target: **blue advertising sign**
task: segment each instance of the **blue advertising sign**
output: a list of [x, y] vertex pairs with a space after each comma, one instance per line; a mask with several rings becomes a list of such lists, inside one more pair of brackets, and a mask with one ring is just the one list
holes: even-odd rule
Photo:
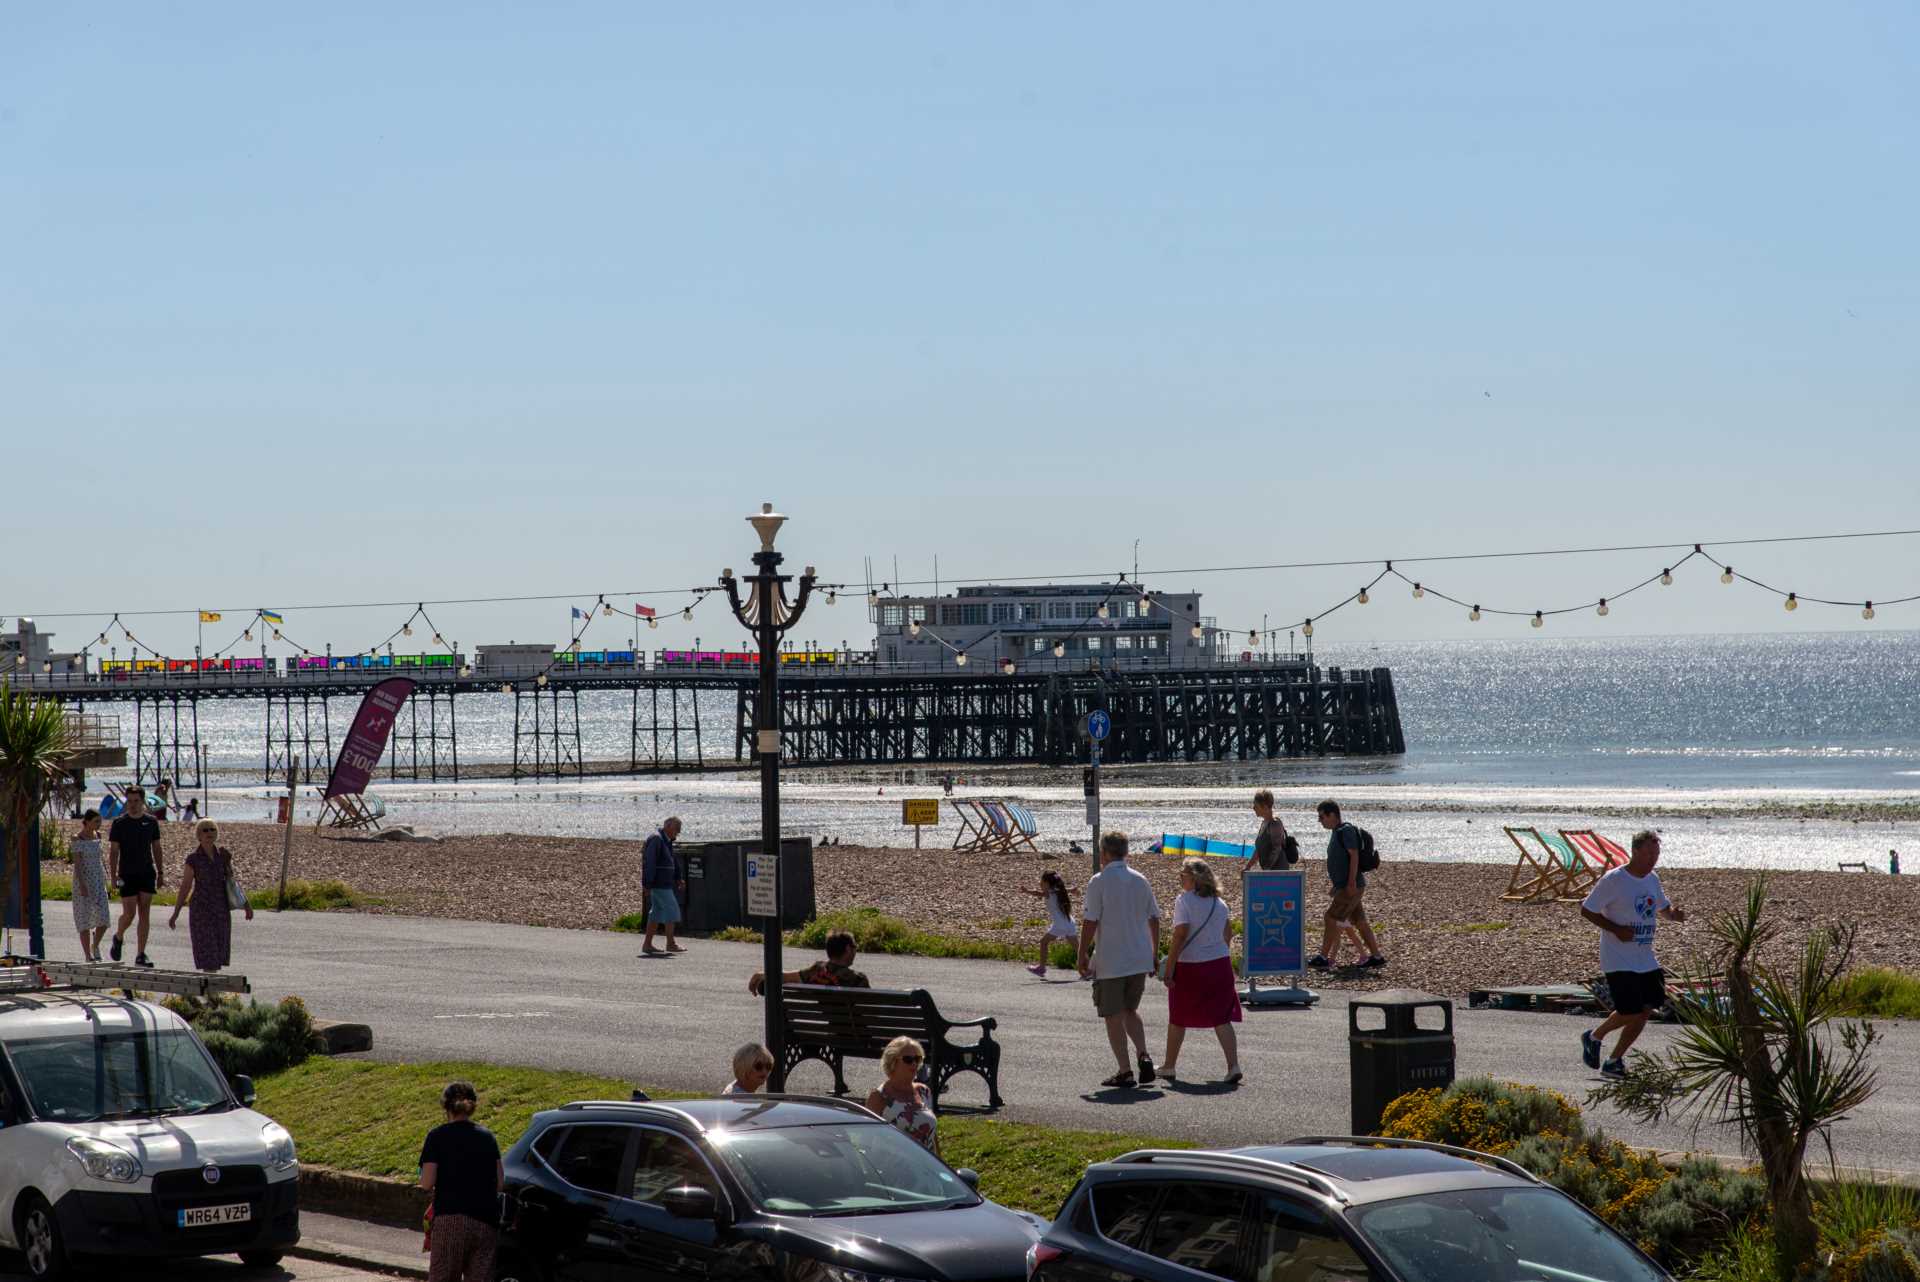
[[1245, 976], [1298, 975], [1303, 971], [1306, 954], [1304, 950], [1304, 873], [1298, 870], [1250, 870], [1246, 876], [1245, 951]]

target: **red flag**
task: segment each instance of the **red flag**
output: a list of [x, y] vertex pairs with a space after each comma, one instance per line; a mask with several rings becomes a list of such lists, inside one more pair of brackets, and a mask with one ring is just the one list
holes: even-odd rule
[[652, 618], [656, 617], [656, 610], [636, 603], [634, 610], [636, 616], [642, 618]]

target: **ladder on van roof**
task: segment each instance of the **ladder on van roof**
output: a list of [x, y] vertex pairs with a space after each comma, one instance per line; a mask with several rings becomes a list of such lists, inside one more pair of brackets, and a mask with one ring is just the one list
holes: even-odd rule
[[[83, 989], [119, 989], [184, 996], [205, 997], [221, 994], [246, 994], [252, 992], [245, 976], [100, 963], [46, 961], [0, 969], [0, 989], [42, 988], [39, 977], [44, 975], [46, 984]], [[35, 983], [8, 982], [13, 972], [24, 972], [33, 976]]]

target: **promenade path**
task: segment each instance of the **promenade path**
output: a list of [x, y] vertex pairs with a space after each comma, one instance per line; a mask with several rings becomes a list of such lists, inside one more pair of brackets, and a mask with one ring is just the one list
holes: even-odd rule
[[[299, 994], [318, 1017], [365, 1022], [373, 1028], [375, 1059], [464, 1059], [587, 1071], [662, 1088], [715, 1092], [728, 1081], [732, 1049], [760, 1035], [761, 1003], [745, 991], [745, 977], [759, 965], [759, 946], [691, 940], [688, 953], [669, 960], [637, 960], [638, 935], [357, 914], [264, 913], [234, 925], [236, 966], [263, 1000]], [[951, 1017], [994, 1014], [1003, 1046], [1001, 1117], [1092, 1129], [1122, 1130], [1228, 1145], [1348, 1130], [1347, 1005], [1333, 992], [1312, 1010], [1249, 1010], [1239, 1032], [1247, 1083], [1231, 1092], [1199, 1080], [1221, 1073], [1219, 1051], [1210, 1033], [1189, 1037], [1178, 1088], [1104, 1092], [1095, 1084], [1113, 1068], [1085, 983], [1038, 980], [1015, 964], [864, 955], [858, 964], [879, 987], [927, 988]], [[1467, 1010], [1456, 1004], [1458, 1070], [1553, 1088], [1578, 1101], [1599, 1081], [1578, 1060], [1577, 1032], [1589, 1022], [1557, 1015]], [[1876, 1098], [1835, 1131], [1840, 1163], [1903, 1172], [1920, 1166], [1920, 1024], [1895, 1022], [1874, 1054], [1882, 1086]], [[1722, 1128], [1649, 1127], [1589, 1109], [1613, 1135], [1644, 1146], [1735, 1153], [1738, 1139]], [[177, 933], [157, 930], [152, 953], [159, 966], [189, 966], [185, 923]], [[48, 933], [55, 958], [77, 955], [65, 904], [49, 904]], [[1165, 989], [1153, 984], [1143, 1010], [1156, 1058], [1165, 1038]], [[789, 1082], [796, 1091], [831, 1089], [826, 1067], [808, 1062]], [[975, 1078], [960, 1077], [948, 1107], [984, 1106], [985, 1092]], [[878, 1079], [877, 1062], [854, 1061], [848, 1082], [863, 1091]], [[1645, 1036], [1649, 1046], [1669, 1035], [1657, 1024]], [[813, 956], [788, 949], [790, 968]]]

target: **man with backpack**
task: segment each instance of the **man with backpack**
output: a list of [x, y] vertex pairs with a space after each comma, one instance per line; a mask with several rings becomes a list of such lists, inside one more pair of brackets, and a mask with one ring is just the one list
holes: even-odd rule
[[1318, 805], [1318, 817], [1322, 827], [1330, 831], [1327, 866], [1333, 893], [1325, 914], [1322, 950], [1306, 963], [1313, 970], [1331, 970], [1338, 955], [1341, 929], [1348, 924], [1357, 929], [1369, 954], [1361, 965], [1370, 968], [1384, 967], [1388, 960], [1382, 955], [1364, 908], [1365, 873], [1378, 868], [1378, 857], [1371, 833], [1343, 820], [1338, 802], [1327, 800]]

